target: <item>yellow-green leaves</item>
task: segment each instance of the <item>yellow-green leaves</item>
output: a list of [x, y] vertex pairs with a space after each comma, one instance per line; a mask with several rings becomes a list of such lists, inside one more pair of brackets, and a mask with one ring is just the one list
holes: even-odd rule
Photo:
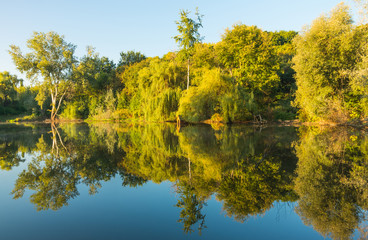
[[189, 17], [190, 11], [186, 10], [181, 10], [180, 13], [180, 21], [176, 21], [177, 27], [177, 29], [179, 33], [180, 34], [174, 37], [174, 38], [181, 48], [187, 51], [191, 50], [195, 43], [199, 42], [203, 39], [200, 36], [199, 32], [199, 28], [202, 27], [202, 19], [203, 15], [200, 15], [197, 7], [196, 11], [195, 16], [196, 14], [197, 21]]
[[228, 70], [230, 74], [236, 78], [236, 81], [244, 87], [253, 91], [259, 91], [266, 95], [270, 94], [271, 89], [277, 85], [280, 80], [277, 74], [279, 67], [276, 61], [276, 56], [272, 42], [271, 35], [254, 26], [241, 25], [234, 25], [232, 29], [227, 29], [218, 47], [219, 51], [219, 56], [221, 64]]
[[30, 50], [30, 52], [26, 54], [22, 54], [19, 47], [11, 46], [9, 52], [19, 71], [26, 73], [28, 78], [35, 80], [39, 80], [48, 89], [51, 96], [51, 120], [55, 119], [63, 99], [71, 81], [71, 73], [75, 60], [74, 56], [75, 46], [65, 41], [63, 36], [61, 36], [54, 32], [45, 33], [39, 32], [34, 32], [33, 36], [27, 41], [27, 46]]
[[[352, 109], [360, 97], [358, 92], [352, 92], [356, 86], [351, 73], [359, 66], [362, 61], [363, 46], [366, 45], [365, 40], [368, 33], [366, 30], [363, 34], [361, 27], [354, 26], [348, 7], [343, 4], [339, 4], [329, 15], [324, 15], [314, 21], [312, 25], [299, 35], [295, 40], [296, 54], [293, 60], [297, 83], [296, 103], [301, 109], [304, 120], [325, 120], [339, 122], [347, 121], [356, 109]], [[360, 109], [355, 116], [359, 116], [362, 110]]]

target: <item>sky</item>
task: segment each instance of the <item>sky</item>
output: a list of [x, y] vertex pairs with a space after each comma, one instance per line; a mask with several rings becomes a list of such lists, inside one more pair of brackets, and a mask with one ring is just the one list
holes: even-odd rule
[[[204, 37], [204, 42], [214, 43], [220, 41], [225, 30], [235, 24], [242, 23], [248, 25], [255, 25], [264, 30], [270, 31], [283, 30], [292, 30], [299, 31], [322, 14], [326, 14], [342, 0], [213, 0], [128, 0], [57, 0], [0, 0], [1, 11], [0, 18], [0, 71], [6, 71], [24, 78], [26, 77], [17, 71], [8, 52], [10, 44], [19, 46], [23, 52], [27, 52], [26, 41], [32, 36], [33, 32], [46, 32], [53, 31], [64, 36], [66, 41], [77, 45], [76, 56], [81, 57], [85, 55], [87, 46], [93, 46], [99, 54], [118, 62], [120, 56], [120, 52], [132, 50], [139, 51], [149, 57], [162, 56], [167, 52], [179, 50], [173, 36], [178, 35], [175, 21], [179, 19], [179, 13], [181, 9], [191, 11], [194, 18], [195, 7], [199, 7], [199, 12], [204, 15], [203, 20], [203, 26], [200, 30], [200, 34]], [[356, 20], [353, 0], [346, 0], [345, 3], [352, 7], [352, 13]]]

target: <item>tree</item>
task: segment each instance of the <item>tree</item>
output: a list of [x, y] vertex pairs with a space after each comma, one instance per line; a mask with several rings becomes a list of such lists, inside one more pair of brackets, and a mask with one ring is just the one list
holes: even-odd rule
[[275, 51], [277, 55], [277, 61], [280, 65], [280, 68], [278, 74], [280, 78], [279, 94], [288, 97], [288, 93], [294, 94], [296, 88], [294, 74], [295, 76], [295, 72], [292, 66], [292, 58], [295, 54], [295, 49], [291, 41], [296, 37], [298, 33], [294, 31], [275, 31], [277, 32], [272, 32], [268, 33], [272, 36], [272, 41], [275, 48]]
[[146, 59], [146, 56], [140, 52], [130, 51], [126, 51], [128, 52], [121, 52], [120, 55], [121, 57], [118, 64], [118, 67], [123, 67], [132, 65], [132, 64], [140, 62]]
[[300, 140], [295, 145], [296, 154], [298, 158], [298, 164], [295, 172], [296, 176], [294, 189], [300, 197], [296, 211], [305, 225], [312, 225], [315, 230], [321, 233], [324, 237], [328, 237], [332, 239], [351, 239], [357, 235], [355, 229], [364, 222], [366, 218], [367, 202], [367, 185], [368, 173], [367, 168], [368, 164], [367, 157], [367, 137], [360, 132], [351, 129], [339, 128], [326, 128], [300, 128]]
[[[39, 135], [33, 132], [31, 134], [23, 128], [12, 134], [12, 139], [9, 140], [15, 145], [3, 141], [3, 135], [0, 141], [0, 168], [7, 170], [17, 165], [24, 160], [22, 156], [25, 150], [29, 155], [31, 159], [23, 171], [19, 174], [12, 192], [14, 198], [17, 199], [23, 197], [26, 190], [31, 190], [30, 200], [36, 206], [37, 210], [45, 210], [49, 209], [56, 210], [68, 205], [69, 201], [79, 195], [78, 187], [81, 183], [89, 188], [89, 193], [93, 194], [97, 193], [102, 181], [108, 181], [118, 173], [120, 173], [118, 165], [125, 153], [113, 143], [117, 136], [113, 134], [106, 134], [107, 128], [91, 128], [91, 131], [85, 131], [85, 127], [74, 125], [63, 125], [62, 128], [56, 128], [55, 124], [51, 124], [51, 128], [48, 134]], [[123, 179], [123, 184], [134, 184], [138, 185], [145, 180], [134, 179]], [[24, 136], [18, 140], [15, 136], [19, 137], [20, 135]]]
[[180, 217], [178, 221], [184, 224], [183, 229], [185, 233], [192, 233], [193, 231], [192, 226], [198, 223], [198, 230], [201, 234], [202, 228], [206, 228], [205, 223], [205, 219], [206, 215], [201, 213], [204, 206], [206, 206], [206, 202], [202, 199], [197, 196], [194, 191], [195, 189], [189, 184], [184, 182], [182, 185], [179, 185], [177, 190], [180, 195], [180, 198], [175, 206], [182, 209], [180, 213]]
[[201, 26], [202, 28], [202, 19], [203, 15], [200, 15], [197, 8], [195, 14], [198, 20], [196, 21], [188, 17], [190, 13], [187, 9], [186, 11], [182, 10], [180, 12], [180, 21], [176, 21], [178, 33], [180, 34], [174, 37], [175, 40], [183, 50], [184, 55], [187, 60], [187, 89], [189, 89], [190, 77], [189, 78], [190, 68], [190, 60], [191, 52], [195, 44], [195, 43], [203, 41], [198, 31]]
[[296, 104], [301, 110], [301, 117], [305, 120], [312, 121], [325, 120], [337, 122], [344, 122], [348, 120], [352, 117], [361, 117], [361, 105], [367, 105], [360, 102], [365, 99], [359, 94], [353, 92], [356, 85], [352, 80], [351, 72], [355, 70], [362, 61], [362, 56], [364, 52], [363, 48], [366, 42], [367, 31], [364, 27], [354, 26], [352, 18], [346, 5], [340, 4], [328, 15], [324, 15], [315, 20], [311, 26], [305, 30], [295, 38], [294, 42], [296, 49], [296, 54], [293, 60], [296, 73], [296, 83], [298, 88], [296, 92]]
[[[142, 62], [143, 65], [140, 63], [133, 65], [125, 70], [129, 72], [135, 69], [139, 72], [135, 72], [136, 76], [125, 82], [125, 86], [124, 93], [128, 93], [133, 88], [134, 93], [131, 98], [129, 107], [134, 115], [142, 117], [146, 120], [151, 121], [174, 120], [178, 105], [182, 89], [184, 88], [182, 79], [184, 78], [185, 71], [173, 61], [166, 61], [157, 57]], [[124, 71], [123, 78], [126, 73]]]
[[13, 75], [12, 75], [8, 72], [0, 72], [0, 99], [1, 99], [4, 106], [8, 103], [14, 101], [17, 95], [17, 92], [16, 88], [20, 85], [22, 85], [22, 80], [17, 78], [17, 76]]
[[55, 121], [58, 112], [64, 97], [68, 90], [72, 79], [71, 76], [73, 65], [75, 62], [74, 53], [76, 46], [66, 42], [63, 37], [54, 32], [45, 33], [39, 32], [34, 32], [33, 36], [27, 41], [27, 47], [31, 50], [30, 53], [23, 54], [18, 46], [10, 45], [11, 50], [9, 52], [18, 70], [19, 70], [23, 73], [25, 72], [27, 77], [34, 81], [36, 81], [40, 76], [43, 80], [41, 82], [45, 90], [46, 87], [51, 97], [51, 121]]
[[266, 97], [270, 95], [271, 91], [280, 81], [279, 77], [277, 74], [279, 67], [271, 36], [255, 26], [248, 26], [241, 24], [233, 26], [233, 29], [227, 29], [225, 33], [222, 37], [222, 41], [218, 44], [218, 48], [220, 61], [224, 68], [229, 72], [231, 76], [235, 77], [237, 82], [243, 87], [252, 92], [258, 93], [263, 97], [259, 99], [267, 99]]
[[13, 143], [14, 142], [1, 141], [0, 146], [0, 169], [3, 170], [8, 170], [6, 171], [12, 170], [12, 168], [16, 166], [17, 167], [20, 163], [25, 161], [25, 159], [19, 154], [18, 153], [18, 148], [17, 144]]
[[121, 84], [120, 80], [116, 77], [116, 67], [113, 61], [108, 59], [107, 57], [100, 57], [98, 52], [97, 54], [93, 48], [89, 46], [87, 49], [87, 54], [80, 59], [78, 66], [73, 69], [73, 77], [75, 85], [73, 89], [76, 93], [77, 97], [82, 96], [92, 97], [93, 96], [100, 96], [105, 92], [110, 89], [114, 89], [114, 91], [120, 88]]

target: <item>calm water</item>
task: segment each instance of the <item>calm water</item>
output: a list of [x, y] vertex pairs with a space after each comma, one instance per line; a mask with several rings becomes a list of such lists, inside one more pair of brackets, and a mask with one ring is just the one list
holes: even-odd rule
[[189, 126], [178, 129], [173, 125], [158, 125], [136, 126], [105, 124], [65, 124], [54, 127], [46, 125], [0, 125], [0, 225], [1, 239], [321, 239], [365, 239], [367, 230], [366, 213], [368, 206], [368, 134], [351, 129], [329, 129], [282, 127], [255, 128], [247, 126], [213, 127], [207, 126]]

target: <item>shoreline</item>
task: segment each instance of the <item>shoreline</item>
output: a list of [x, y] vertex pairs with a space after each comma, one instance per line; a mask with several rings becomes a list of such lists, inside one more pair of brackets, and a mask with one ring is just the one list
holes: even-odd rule
[[[319, 121], [321, 122], [302, 122], [297, 119], [295, 120], [288, 120], [268, 121], [260, 123], [255, 121], [235, 122], [230, 123], [216, 122], [208, 120], [200, 122], [181, 122], [180, 127], [200, 125], [207, 125], [215, 127], [219, 127], [235, 125], [239, 125], [259, 127], [271, 127], [276, 126], [281, 127], [285, 126], [298, 127], [304, 126], [311, 127], [351, 127], [364, 129], [368, 128], [368, 121], [362, 121], [339, 123]], [[79, 124], [84, 123], [97, 123], [132, 124], [160, 124], [164, 123], [173, 124], [177, 125], [176, 121], [149, 122], [145, 121], [138, 121], [114, 120], [90, 120], [76, 119], [68, 120], [64, 119], [60, 119], [54, 122], [56, 124], [62, 124], [75, 123]], [[0, 122], [0, 124], [50, 124], [52, 123], [50, 119], [46, 119], [42, 120], [8, 121]]]

